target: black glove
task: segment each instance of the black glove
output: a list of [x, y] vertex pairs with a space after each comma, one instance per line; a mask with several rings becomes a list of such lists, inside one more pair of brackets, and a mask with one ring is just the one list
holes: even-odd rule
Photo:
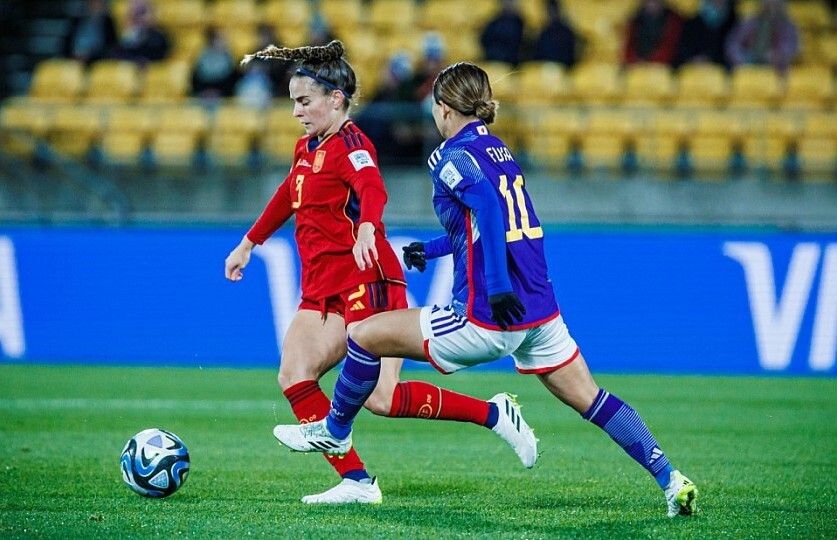
[[423, 242], [414, 242], [406, 246], [403, 247], [403, 259], [408, 269], [415, 267], [422, 273], [426, 268], [427, 264]]
[[489, 296], [489, 302], [492, 314], [492, 319], [499, 325], [501, 329], [505, 330], [510, 326], [514, 324], [515, 320], [521, 321], [526, 310], [516, 293], [512, 292], [506, 292]]

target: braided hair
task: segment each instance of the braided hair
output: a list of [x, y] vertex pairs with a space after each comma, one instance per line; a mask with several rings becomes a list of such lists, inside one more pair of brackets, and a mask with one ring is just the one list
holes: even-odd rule
[[345, 50], [342, 41], [334, 40], [323, 46], [306, 46], [294, 48], [280, 47], [272, 45], [254, 53], [245, 56], [241, 61], [241, 65], [246, 65], [255, 60], [276, 60], [296, 62], [295, 76], [306, 76], [311, 78], [326, 92], [336, 90], [340, 91], [345, 97], [344, 109], [348, 109], [352, 98], [357, 90], [357, 82], [354, 70], [344, 57]]

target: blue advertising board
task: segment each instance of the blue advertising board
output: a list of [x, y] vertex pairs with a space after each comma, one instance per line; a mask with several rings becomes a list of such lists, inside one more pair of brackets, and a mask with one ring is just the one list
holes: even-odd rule
[[[599, 230], [547, 230], [546, 247], [551, 276], [565, 320], [594, 372], [745, 374], [776, 373], [834, 376], [837, 345], [837, 234], [664, 230], [645, 229], [625, 231]], [[31, 363], [275, 367], [284, 333], [298, 305], [298, 262], [291, 228], [285, 227], [256, 251], [242, 281], [232, 284], [223, 277], [223, 259], [244, 233], [236, 228], [8, 228], [0, 230], [0, 357], [4, 362]], [[429, 265], [426, 273], [407, 272], [410, 305], [443, 304], [450, 298], [451, 269], [448, 257]], [[399, 254], [401, 245], [434, 235], [432, 230], [396, 228], [389, 235]], [[489, 366], [508, 370], [512, 364], [507, 359]]]

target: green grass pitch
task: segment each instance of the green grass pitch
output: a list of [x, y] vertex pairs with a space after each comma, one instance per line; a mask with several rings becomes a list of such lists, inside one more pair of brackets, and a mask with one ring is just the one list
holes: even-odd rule
[[[503, 389], [518, 394], [525, 415], [541, 440], [542, 457], [533, 470], [523, 469], [510, 449], [488, 430], [469, 425], [433, 421], [377, 418], [365, 411], [356, 425], [355, 442], [371, 473], [379, 476], [384, 496], [383, 505], [328, 508], [302, 505], [298, 497], [332, 486], [337, 478], [320, 456], [293, 454], [278, 446], [270, 432], [276, 421], [293, 422], [290, 409], [277, 390], [274, 373], [268, 370], [172, 369], [0, 366], [0, 537], [189, 537], [236, 538], [251, 536], [288, 538], [453, 537], [518, 538], [837, 538], [837, 380], [828, 379], [723, 377], [598, 376], [598, 382], [633, 405], [651, 427], [669, 458], [700, 486], [700, 513], [692, 518], [666, 519], [663, 496], [652, 479], [602, 432], [553, 399], [534, 377], [502, 373], [468, 372], [445, 378], [425, 371], [404, 373], [407, 378], [422, 378], [486, 398]], [[193, 463], [189, 478], [179, 492], [162, 501], [135, 496], [122, 482], [117, 461], [128, 437], [147, 427], [161, 427], [177, 433], [188, 445]], [[323, 387], [330, 393], [334, 374], [323, 380]]]

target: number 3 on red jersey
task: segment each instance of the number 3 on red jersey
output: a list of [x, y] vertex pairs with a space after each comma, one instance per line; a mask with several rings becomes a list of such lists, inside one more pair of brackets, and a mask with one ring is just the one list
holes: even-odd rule
[[295, 179], [296, 200], [292, 202], [292, 208], [295, 209], [300, 207], [302, 198], [302, 191], [305, 175], [301, 174], [298, 174]]

